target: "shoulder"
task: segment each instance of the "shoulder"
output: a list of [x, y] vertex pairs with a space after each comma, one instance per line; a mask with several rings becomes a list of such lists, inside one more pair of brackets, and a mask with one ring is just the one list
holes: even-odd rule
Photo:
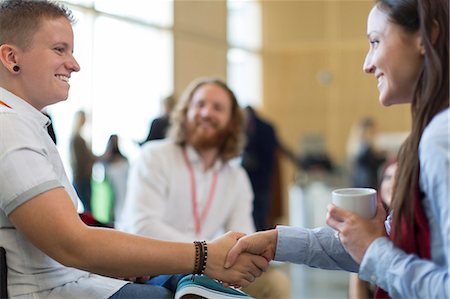
[[169, 122], [169, 118], [165, 116], [161, 116], [163, 117], [158, 117], [153, 120], [152, 123], [157, 124], [155, 125], [163, 124], [167, 124]]
[[170, 139], [164, 139], [152, 140], [150, 141], [145, 143], [142, 147], [142, 151], [145, 152], [151, 152], [155, 153], [167, 151], [171, 151], [175, 150], [180, 147], [175, 142]]
[[169, 139], [162, 139], [160, 140], [154, 140], [147, 142], [142, 146], [141, 150], [141, 154], [142, 158], [147, 159], [151, 157], [156, 158], [160, 157], [165, 159], [169, 159], [173, 156], [177, 154], [179, 151], [180, 146], [173, 141]]
[[24, 117], [21, 117], [15, 110], [1, 106], [0, 107], [0, 122], [2, 125], [0, 128], [4, 128], [4, 126], [12, 126], [10, 125], [18, 126], [22, 126], [28, 123], [28, 119]]
[[232, 177], [237, 181], [244, 182], [248, 181], [248, 177], [246, 172], [244, 168], [241, 166], [239, 158], [235, 158], [228, 161], [224, 164], [224, 168], [230, 175], [230, 177]]
[[450, 134], [449, 127], [449, 118], [450, 112], [449, 108], [448, 108], [436, 115], [425, 129], [422, 135], [420, 143], [419, 148], [420, 153], [425, 154], [429, 151], [432, 151], [440, 149], [447, 149], [448, 151]]
[[20, 115], [13, 110], [9, 109], [2, 109], [0, 112], [0, 135], [1, 137], [0, 148], [6, 147], [10, 147], [28, 145], [35, 145], [40, 143], [39, 129], [37, 125], [31, 120], [27, 118]]
[[425, 129], [421, 138], [419, 148], [419, 155], [421, 174], [422, 186], [431, 188], [441, 183], [445, 185], [448, 178], [450, 158], [449, 141], [450, 137], [449, 126], [449, 109], [446, 109], [435, 116]]

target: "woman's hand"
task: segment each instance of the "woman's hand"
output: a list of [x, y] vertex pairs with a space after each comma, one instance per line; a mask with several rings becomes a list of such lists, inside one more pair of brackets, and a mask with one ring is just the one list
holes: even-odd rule
[[268, 263], [267, 259], [261, 256], [247, 253], [240, 255], [233, 266], [228, 268], [224, 267], [226, 258], [229, 251], [244, 234], [242, 233], [230, 232], [208, 244], [208, 256], [207, 265], [205, 270], [205, 274], [211, 277], [215, 278], [224, 282], [228, 285], [241, 286], [246, 286], [252, 282], [264, 272], [268, 269]]
[[332, 204], [328, 205], [328, 210], [326, 223], [334, 229], [338, 231], [338, 235], [341, 243], [356, 262], [360, 264], [364, 256], [367, 249], [372, 242], [379, 237], [386, 236], [386, 232], [384, 224], [386, 217], [386, 212], [380, 200], [378, 201], [376, 214], [374, 218], [367, 220], [355, 214], [339, 208]]
[[274, 259], [277, 243], [277, 239], [278, 235], [276, 229], [259, 232], [240, 238], [237, 243], [230, 251], [227, 257], [227, 261], [225, 265], [227, 267], [233, 266], [239, 256], [244, 253], [248, 253], [262, 256], [269, 262]]

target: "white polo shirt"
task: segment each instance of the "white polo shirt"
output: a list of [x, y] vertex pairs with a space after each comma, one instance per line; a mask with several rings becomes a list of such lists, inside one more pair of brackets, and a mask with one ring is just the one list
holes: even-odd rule
[[[41, 193], [59, 187], [64, 187], [76, 207], [78, 202], [78, 197], [67, 177], [61, 160], [56, 147], [48, 134], [46, 129], [50, 122], [48, 118], [29, 104], [8, 91], [0, 87], [0, 100], [5, 103], [11, 108], [0, 105], [0, 245], [7, 250], [8, 276], [8, 291], [10, 297], [35, 298], [108, 298], [128, 282], [92, 274], [73, 268], [66, 267], [51, 258], [30, 243], [22, 234], [18, 232], [8, 218], [9, 214], [20, 205]], [[48, 211], [48, 217], [52, 216], [52, 211]]]

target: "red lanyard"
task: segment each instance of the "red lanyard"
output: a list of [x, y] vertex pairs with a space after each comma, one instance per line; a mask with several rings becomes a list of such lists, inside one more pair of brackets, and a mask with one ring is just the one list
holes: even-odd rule
[[190, 176], [191, 190], [191, 194], [193, 210], [193, 214], [195, 223], [195, 231], [197, 235], [201, 232], [201, 223], [205, 220], [212, 202], [214, 195], [218, 177], [218, 172], [216, 171], [214, 172], [212, 180], [210, 189], [208, 195], [206, 204], [200, 216], [198, 208], [195, 176], [193, 168], [188, 158], [185, 147], [183, 150], [183, 155], [184, 159], [189, 171]]
[[0, 105], [4, 106], [8, 108], [13, 109], [11, 107], [2, 101], [0, 99]]

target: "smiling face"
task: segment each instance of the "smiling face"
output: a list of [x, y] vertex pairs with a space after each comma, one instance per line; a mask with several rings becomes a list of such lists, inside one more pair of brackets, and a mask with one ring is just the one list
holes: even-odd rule
[[364, 64], [364, 72], [374, 74], [378, 82], [379, 100], [384, 106], [412, 102], [414, 90], [423, 64], [423, 51], [421, 46], [419, 33], [408, 33], [400, 26], [390, 22], [387, 13], [376, 6], [371, 10], [368, 19], [367, 30], [367, 34], [370, 44], [370, 48], [367, 54]]
[[218, 147], [222, 144], [229, 133], [229, 124], [231, 117], [232, 102], [229, 95], [224, 89], [217, 85], [212, 84], [205, 84], [198, 88], [194, 94], [187, 110], [187, 125], [188, 139], [191, 144], [198, 149], [202, 149]]
[[67, 99], [69, 88], [69, 79], [72, 72], [77, 72], [80, 68], [77, 62], [73, 56], [73, 34], [72, 27], [69, 21], [65, 17], [60, 17], [55, 19], [42, 19], [39, 29], [34, 35], [30, 45], [25, 49], [18, 49], [16, 56], [16, 61], [20, 68], [17, 78], [19, 81], [19, 89], [14, 92], [35, 107], [40, 110], [46, 106]]

